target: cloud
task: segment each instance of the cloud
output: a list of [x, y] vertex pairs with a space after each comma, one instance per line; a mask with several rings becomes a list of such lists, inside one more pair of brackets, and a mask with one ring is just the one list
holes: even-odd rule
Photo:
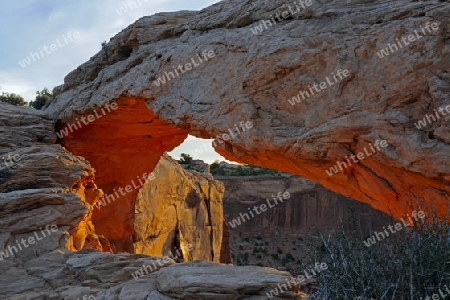
[[[0, 29], [0, 36], [3, 46], [0, 61], [0, 69], [3, 75], [0, 79], [0, 85], [4, 91], [17, 93], [23, 96], [28, 101], [34, 99], [36, 91], [46, 87], [51, 89], [63, 83], [64, 76], [86, 61], [101, 49], [101, 42], [109, 39], [126, 27], [142, 17], [163, 11], [198, 10], [219, 1], [196, 0], [192, 1], [170, 0], [99, 0], [95, 1], [87, 0], [71, 1], [49, 0], [44, 1], [36, 0], [24, 0], [20, 1], [8, 1], [2, 4], [0, 15], [3, 25]], [[66, 35], [70, 31], [76, 31], [80, 32], [80, 38], [37, 60], [23, 69], [19, 62], [49, 45]], [[134, 7], [121, 16], [117, 13], [121, 7]]]
[[[106, 41], [139, 18], [161, 12], [184, 10], [199, 10], [219, 1], [213, 0], [195, 0], [191, 1], [173, 0], [83, 0], [72, 1], [50, 0], [22, 0], [20, 1], [5, 1], [0, 12], [3, 26], [0, 27], [0, 37], [3, 46], [0, 58], [0, 86], [2, 91], [15, 93], [21, 95], [28, 101], [33, 100], [36, 92], [46, 87], [51, 90], [62, 83], [65, 76], [87, 60], [101, 49], [101, 42]], [[196, 148], [204, 147], [204, 153], [196, 158], [211, 162], [217, 159], [224, 159], [213, 150], [211, 144], [212, 140], [204, 140], [189, 136], [184, 143], [170, 153], [177, 159], [181, 153], [192, 153]], [[49, 54], [45, 51], [43, 56], [24, 68], [19, 64], [33, 53], [37, 53], [45, 47], [55, 43], [59, 39], [61, 43], [70, 31], [80, 33], [80, 38], [72, 41]], [[121, 15], [117, 11], [126, 6], [134, 8]]]

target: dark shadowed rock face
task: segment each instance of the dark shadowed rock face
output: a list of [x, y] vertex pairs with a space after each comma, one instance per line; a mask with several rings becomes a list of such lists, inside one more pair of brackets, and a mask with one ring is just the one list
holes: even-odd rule
[[[345, 223], [350, 221], [359, 223], [363, 234], [368, 234], [370, 230], [381, 228], [387, 224], [392, 223], [392, 218], [382, 212], [375, 210], [368, 205], [340, 195], [326, 189], [320, 185], [309, 180], [295, 176], [279, 176], [277, 177], [219, 178], [225, 185], [224, 205], [225, 217], [230, 226], [230, 230], [244, 232], [248, 235], [273, 236], [280, 234], [303, 236], [309, 235], [312, 230], [319, 230], [323, 231], [332, 228], [340, 228], [341, 220]], [[268, 210], [259, 214], [254, 212], [254, 206], [261, 207], [264, 203]], [[289, 199], [277, 199], [277, 192], [289, 192]], [[234, 227], [229, 224], [240, 217], [241, 225]], [[249, 213], [248, 208], [252, 209], [253, 216]], [[243, 217], [245, 222], [241, 221]]]

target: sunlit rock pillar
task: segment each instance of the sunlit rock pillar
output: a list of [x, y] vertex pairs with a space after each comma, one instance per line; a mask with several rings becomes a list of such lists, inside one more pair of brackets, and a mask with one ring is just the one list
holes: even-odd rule
[[229, 257], [222, 253], [224, 231], [223, 204], [224, 184], [198, 172], [187, 172], [174, 160], [165, 154], [158, 163], [153, 172], [153, 181], [150, 177], [138, 194], [135, 207], [135, 217], [133, 237], [135, 252], [158, 256], [177, 256], [177, 250], [182, 254], [179, 258], [185, 261], [196, 260], [200, 259], [217, 262], [229, 262]]

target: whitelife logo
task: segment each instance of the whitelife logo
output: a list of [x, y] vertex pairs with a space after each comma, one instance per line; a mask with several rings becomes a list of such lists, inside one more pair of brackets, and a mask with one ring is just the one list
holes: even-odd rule
[[277, 13], [272, 16], [269, 20], [262, 20], [260, 25], [252, 28], [250, 30], [254, 35], [258, 35], [263, 32], [263, 31], [268, 29], [279, 22], [281, 22], [284, 20], [288, 19], [297, 14], [307, 7], [311, 6], [312, 4], [312, 0], [308, 0], [304, 1], [302, 0], [298, 0], [300, 1], [293, 2], [293, 4], [296, 8], [295, 12], [289, 4], [288, 6], [288, 10], [285, 10], [280, 13]]
[[[120, 7], [120, 9], [116, 11], [119, 16], [121, 16], [136, 8], [137, 8], [140, 6], [142, 6], [141, 0], [137, 0], [137, 2], [135, 1], [127, 1], [127, 5]], [[142, 0], [142, 2], [146, 3], [150, 1], [148, 0]]]
[[87, 117], [83, 116], [82, 116], [80, 121], [77, 117], [76, 122], [66, 126], [67, 127], [63, 129], [56, 133], [56, 134], [60, 140], [61, 139], [69, 135], [69, 132], [72, 133], [82, 128], [84, 126], [80, 123], [82, 122], [85, 126], [104, 116], [108, 113], [110, 113], [118, 108], [118, 106], [116, 102], [112, 102], [111, 104], [107, 103], [105, 106], [107, 112], [106, 113], [104, 108], [101, 108], [102, 115], [101, 115], [96, 111], [98, 110], [94, 110], [94, 114], [88, 115]]
[[[19, 154], [12, 155], [10, 152], [7, 157], [1, 157], [0, 162], [0, 171], [10, 167], [19, 161], [20, 161], [21, 158]], [[1, 163], [1, 160], [3, 160], [3, 163]], [[1, 165], [4, 164], [3, 166]]]
[[[419, 120], [417, 124], [415, 122], [414, 125], [415, 125], [417, 129], [421, 129], [422, 127], [426, 127], [427, 125], [432, 123], [437, 121], [437, 119], [440, 119], [438, 112], [439, 111], [442, 116], [443, 117], [450, 113], [450, 105], [447, 105], [444, 109], [444, 107], [440, 107], [438, 110], [438, 111], [435, 109], [434, 108], [435, 116], [432, 114], [426, 114], [424, 118], [421, 120]], [[445, 111], [448, 113], [445, 113], [444, 110], [445, 108]], [[427, 123], [428, 120], [428, 124]]]
[[[426, 296], [424, 300], [438, 300], [442, 298], [442, 299], [446, 299], [446, 297], [450, 296], [450, 291], [448, 287], [448, 283], [447, 285], [445, 285], [438, 290], [439, 292], [439, 296], [438, 294], [434, 294], [430, 297], [431, 296]], [[448, 294], [443, 293], [442, 290], [444, 287], [445, 289]]]
[[[339, 172], [338, 166], [339, 167], [341, 171], [353, 165], [366, 158], [365, 154], [368, 157], [378, 152], [374, 149], [372, 144], [370, 142], [369, 146], [372, 151], [372, 153], [368, 152], [366, 147], [363, 148], [365, 153], [361, 152], [357, 153], [357, 155], [350, 155], [351, 160], [352, 158], [353, 164], [348, 157], [349, 156], [345, 156], [345, 161], [337, 161], [337, 163], [333, 168], [332, 166], [329, 170], [325, 170], [328, 175], [330, 177]], [[388, 146], [388, 145], [387, 141], [383, 140], [376, 140], [375, 142], [375, 146], [379, 152], [380, 150], [381, 152], [380, 145], [384, 148]], [[357, 157], [358, 159], [355, 158]]]
[[[253, 208], [253, 211], [258, 215], [267, 210], [267, 208], [272, 208], [279, 204], [278, 199], [282, 204], [283, 200], [286, 200], [290, 198], [290, 193], [288, 192], [278, 192], [276, 200], [275, 195], [272, 195], [272, 196], [274, 203], [272, 206], [269, 199], [266, 199], [267, 206], [266, 204], [262, 204], [258, 206], [256, 204]], [[234, 219], [230, 222], [228, 222], [231, 227], [234, 228], [240, 225], [241, 225], [241, 220], [242, 218], [242, 222], [246, 222], [246, 220], [244, 216], [249, 220], [255, 217], [253, 213], [251, 208], [248, 208], [249, 214], [250, 212], [251, 217], [246, 213], [240, 213], [239, 217]], [[259, 207], [260, 211], [258, 209]]]
[[[411, 43], [422, 38], [427, 35], [427, 34], [425, 30], [426, 28], [430, 34], [432, 29], [434, 31], [438, 30], [438, 24], [436, 23], [431, 23], [427, 22], [424, 29], [422, 26], [420, 26], [422, 30], [423, 34], [422, 36], [419, 34], [417, 30], [414, 30], [414, 34], [409, 34], [408, 36], [404, 36], [400, 39], [405, 47], [409, 45]], [[389, 50], [390, 50], [392, 54], [400, 49], [397, 46], [398, 45], [400, 48], [403, 48], [402, 44], [398, 38], [396, 38], [397, 44], [390, 44], [389, 42], [388, 47], [387, 47], [377, 52], [377, 54], [381, 59], [390, 55]]]
[[[75, 31], [76, 32], [69, 31], [66, 35], [62, 35], [62, 38], [63, 42], [58, 38], [55, 43], [51, 44], [49, 47], [45, 45], [41, 50], [40, 46], [38, 49], [38, 53], [32, 52], [30, 52], [30, 55], [26, 58], [19, 62], [20, 66], [23, 68], [25, 68], [38, 60], [39, 60], [65, 46], [77, 39], [81, 37], [80, 36], [79, 32]], [[46, 54], [43, 53], [45, 52]]]
[[95, 205], [97, 209], [101, 209], [102, 206], [106, 206], [106, 201], [109, 204], [120, 198], [121, 196], [125, 196], [133, 191], [137, 189], [140, 189], [144, 185], [147, 180], [152, 180], [156, 179], [156, 175], [152, 171], [149, 176], [147, 172], [142, 175], [142, 180], [138, 175], [137, 177], [139, 184], [136, 184], [134, 178], [131, 182], [131, 184], [127, 185], [125, 188], [119, 187], [117, 192], [115, 188], [113, 189], [114, 193], [105, 195], [102, 199], [98, 201]]
[[[313, 95], [315, 90], [317, 94], [318, 93], [339, 82], [350, 76], [351, 74], [348, 70], [344, 69], [343, 71], [339, 69], [336, 73], [332, 72], [332, 76], [334, 80], [334, 82], [331, 81], [327, 75], [326, 79], [325, 77], [326, 81], [319, 83], [321, 84], [313, 84], [312, 87], [308, 84], [309, 91], [301, 91], [295, 96], [291, 99], [288, 99], [289, 103], [293, 106], [297, 103], [300, 103], [307, 98], [311, 97]], [[299, 99], [301, 95], [302, 99]]]
[[[227, 132], [229, 133], [223, 133], [221, 136], [217, 135], [214, 141], [212, 142], [213, 146], [217, 146], [217, 143], [223, 144], [225, 140], [226, 141], [231, 140], [241, 134], [254, 127], [252, 121], [242, 121], [239, 123], [239, 127], [235, 124], [234, 123], [234, 128], [229, 128]], [[205, 142], [203, 142], [201, 147], [198, 147], [192, 151], [191, 150], [192, 157], [197, 157], [207, 152], [212, 149], [210, 144]], [[241, 130], [239, 130], [240, 126]]]
[[[0, 261], [5, 259], [13, 255], [13, 249], [15, 253], [17, 253], [23, 250], [22, 247], [27, 248], [31, 245], [35, 244], [37, 242], [35, 241], [40, 241], [49, 236], [54, 232], [58, 232], [58, 228], [57, 225], [46, 225], [44, 229], [41, 228], [40, 234], [37, 232], [33, 232], [34, 236], [28, 237], [28, 239], [26, 240], [22, 238], [20, 242], [16, 240], [17, 247], [15, 246], [8, 246], [6, 250], [7, 251], [0, 252]], [[16, 248], [19, 247], [19, 250]], [[28, 240], [28, 245], [27, 243]], [[9, 255], [8, 253], [9, 250]]]
[[184, 68], [183, 70], [183, 65], [179, 64], [178, 66], [174, 66], [172, 70], [176, 73], [175, 74], [171, 71], [167, 72], [166, 70], [163, 76], [164, 77], [158, 77], [158, 79], [153, 82], [153, 84], [159, 87], [160, 85], [165, 84], [173, 79], [179, 78], [180, 74], [178, 70], [183, 74], [187, 72], [192, 70], [194, 68], [199, 66], [204, 63], [208, 61], [216, 55], [214, 51], [212, 50], [208, 50], [210, 51], [203, 51], [201, 56], [198, 52], [196, 57], [192, 57], [191, 60], [192, 64], [188, 63], [184, 64]]
[[[157, 262], [160, 267], [160, 268], [164, 266], [164, 264], [169, 264], [172, 258], [175, 262], [178, 258], [182, 258], [183, 256], [182, 251], [180, 254], [179, 250], [183, 251], [181, 250], [183, 249], [177, 249], [177, 247], [175, 247], [175, 249], [176, 255], [173, 254], [171, 249], [170, 253], [162, 258], [155, 260], [157, 261], [152, 261], [152, 265], [153, 266], [144, 264], [142, 268], [138, 270], [133, 274], [132, 275], [135, 280], [139, 279], [139, 278], [149, 274], [157, 270], [157, 268], [156, 264]], [[188, 244], [186, 248], [188, 252], [190, 252], [194, 250], [194, 248], [192, 244]], [[145, 270], [145, 275], [144, 273]]]
[[[377, 242], [376, 238], [380, 241], [385, 238], [390, 236], [385, 226], [384, 228], [383, 226], [384, 232], [374, 232], [374, 236], [373, 234], [372, 237], [367, 239], [367, 241], [363, 241], [363, 242], [366, 247], [369, 247]], [[406, 227], [414, 225], [414, 223], [408, 213], [406, 217], [409, 217], [410, 224], [406, 223], [403, 218], [401, 218], [401, 222], [402, 222], [404, 227], [403, 228], [401, 223], [396, 223], [394, 226], [390, 225], [389, 224], [388, 228], [391, 233], [395, 233], [401, 230]], [[416, 212], [418, 211], [413, 211], [412, 213], [412, 217], [414, 218], [416, 222], [420, 220], [418, 218], [422, 219], [425, 218], [426, 214], [422, 211]], [[392, 229], [395, 228], [395, 230]]]

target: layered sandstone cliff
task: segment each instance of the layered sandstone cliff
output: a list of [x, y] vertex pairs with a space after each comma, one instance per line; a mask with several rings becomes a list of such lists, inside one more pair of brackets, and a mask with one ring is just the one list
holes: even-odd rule
[[[63, 139], [67, 149], [88, 159], [97, 170], [97, 183], [108, 194], [119, 185], [125, 185], [138, 174], [154, 167], [164, 151], [169, 151], [184, 140], [188, 132], [198, 137], [207, 138], [221, 136], [242, 122], [253, 121], [252, 129], [216, 145], [216, 150], [230, 160], [258, 165], [288, 172], [314, 180], [326, 187], [398, 217], [418, 206], [426, 210], [435, 201], [439, 212], [445, 212], [450, 202], [450, 165], [448, 159], [450, 148], [450, 128], [447, 117], [419, 129], [413, 124], [449, 103], [450, 85], [450, 26], [448, 18], [450, 7], [447, 1], [415, 1], [403, 0], [391, 2], [367, 0], [352, 1], [344, 4], [340, 1], [313, 1], [313, 5], [255, 35], [251, 29], [288, 7], [285, 1], [250, 1], [229, 0], [218, 3], [199, 12], [162, 13], [142, 18], [110, 40], [103, 50], [68, 75], [63, 85], [54, 90], [55, 98], [45, 112], [60, 121], [62, 127], [113, 102], [118, 104], [117, 110], [85, 126]], [[404, 36], [424, 27], [434, 22], [439, 27], [409, 46], [381, 59], [376, 52]], [[378, 140], [385, 140], [388, 146], [339, 173], [330, 177], [325, 171], [342, 161], [368, 149]], [[131, 207], [125, 211], [105, 211], [102, 217], [111, 216], [125, 224], [116, 229], [113, 240], [124, 249], [132, 227], [128, 220], [134, 212]], [[337, 74], [338, 70], [348, 70], [348, 76], [294, 105], [288, 101], [314, 85], [318, 85]], [[215, 53], [213, 57], [163, 83], [153, 83], [179, 65], [184, 66], [205, 51]], [[135, 193], [123, 201], [130, 203], [137, 197]]]
[[[182, 261], [203, 260], [228, 263], [231, 259], [229, 255], [230, 251], [223, 243], [224, 234], [228, 229], [224, 224], [222, 199], [224, 191], [223, 184], [197, 172], [187, 172], [174, 160], [165, 153], [153, 171], [155, 179], [147, 181], [138, 194], [135, 206], [135, 217], [133, 237], [135, 252], [158, 256], [172, 253], [175, 257], [177, 250], [181, 249], [180, 257]], [[221, 257], [221, 253], [228, 253], [228, 257]], [[189, 251], [188, 245], [192, 246], [193, 250]]]
[[[225, 184], [224, 205], [225, 217], [230, 226], [230, 230], [238, 232], [244, 232], [248, 235], [256, 234], [265, 237], [273, 237], [281, 234], [290, 235], [308, 235], [313, 231], [319, 230], [323, 232], [331, 228], [341, 228], [341, 222], [357, 222], [362, 234], [367, 235], [370, 231], [383, 226], [392, 222], [392, 218], [383, 212], [375, 210], [366, 204], [337, 194], [310, 180], [296, 176], [284, 176], [262, 176], [217, 178]], [[290, 196], [286, 199], [274, 201], [273, 197], [279, 192], [288, 192]], [[260, 207], [263, 203], [267, 206], [268, 200], [271, 207], [259, 214], [254, 212], [254, 206]], [[244, 212], [248, 214], [248, 207], [252, 210], [254, 217], [249, 219], [244, 215], [244, 223], [242, 217]], [[241, 220], [240, 225], [231, 226], [236, 219]]]
[[[84, 248], [91, 248], [106, 251], [110, 250], [109, 243], [103, 238], [96, 234], [91, 220], [93, 205], [103, 196], [103, 192], [94, 184], [95, 171], [84, 158], [73, 155], [59, 145], [55, 144], [54, 124], [49, 118], [33, 109], [19, 108], [6, 104], [0, 103], [0, 135], [2, 139], [0, 150], [0, 157], [6, 160], [6, 164], [2, 163], [0, 173], [0, 243], [2, 250], [9, 249], [8, 256], [26, 257], [37, 256], [56, 249], [63, 248], [74, 250], [80, 250]], [[53, 225], [59, 229], [55, 232], [50, 232], [47, 238], [52, 240], [41, 247], [37, 246], [25, 248], [25, 244], [20, 244], [22, 239], [27, 241], [31, 236], [35, 241], [42, 237], [41, 230]], [[13, 163], [9, 161], [8, 157], [13, 158]], [[20, 247], [24, 247], [23, 251], [19, 251]], [[38, 237], [34, 236], [37, 231]]]

